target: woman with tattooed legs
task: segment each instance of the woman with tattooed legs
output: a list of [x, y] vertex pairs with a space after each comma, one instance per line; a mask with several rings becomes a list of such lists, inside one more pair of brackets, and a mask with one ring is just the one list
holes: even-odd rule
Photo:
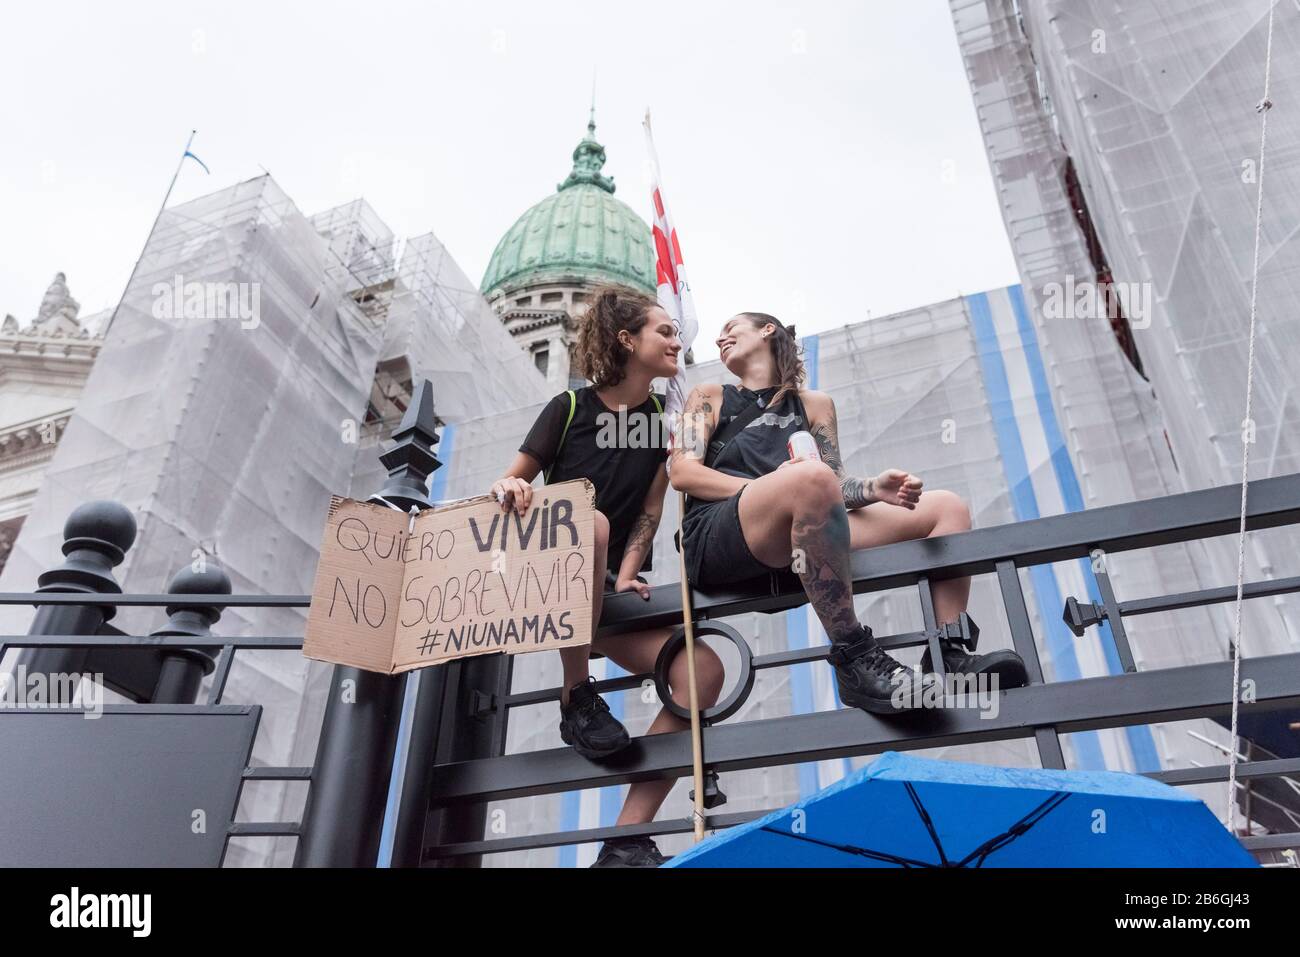
[[[805, 375], [793, 334], [774, 317], [761, 313], [741, 313], [727, 322], [717, 340], [724, 366], [740, 379], [741, 386], [702, 385], [693, 390], [685, 407], [683, 441], [674, 445], [671, 485], [690, 496], [683, 525], [683, 542], [690, 581], [697, 587], [726, 584], [789, 567], [797, 574], [832, 644], [828, 659], [835, 670], [841, 701], [874, 713], [889, 713], [918, 704], [922, 677], [887, 654], [853, 610], [850, 551], [963, 531], [971, 527], [969, 507], [950, 491], [923, 491], [923, 481], [906, 471], [891, 468], [867, 479], [848, 475], [840, 458], [834, 402], [824, 393], [801, 389]], [[976, 656], [951, 639], [940, 641], [946, 672], [997, 674], [1000, 688], [1019, 687], [1027, 681], [1022, 660], [1010, 650]], [[955, 622], [967, 606], [971, 579], [962, 576], [933, 584], [935, 615], [940, 624]], [[786, 445], [791, 434], [802, 429], [813, 434], [822, 460], [790, 462]], [[704, 462], [710, 440], [741, 415], [748, 421]], [[928, 650], [921, 671], [930, 671]]]

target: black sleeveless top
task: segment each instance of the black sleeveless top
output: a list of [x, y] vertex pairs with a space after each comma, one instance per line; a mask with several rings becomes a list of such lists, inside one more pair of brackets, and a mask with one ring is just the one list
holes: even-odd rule
[[[744, 478], [756, 478], [774, 471], [789, 458], [787, 443], [790, 436], [797, 431], [809, 431], [807, 413], [796, 391], [788, 392], [777, 405], [767, 408], [768, 404], [780, 387], [774, 386], [755, 391], [731, 385], [723, 385], [722, 404], [713, 436], [719, 435], [729, 422], [755, 401], [764, 406], [764, 411], [747, 424], [723, 449], [712, 464], [713, 468], [726, 474]], [[718, 503], [691, 499], [687, 514]]]
[[[659, 412], [665, 400], [661, 393], [622, 413], [607, 408], [592, 386], [575, 390], [573, 419], [569, 421], [569, 393], [558, 393], [543, 409], [519, 450], [534, 457], [547, 474], [547, 485], [585, 476], [595, 486], [595, 506], [609, 520], [608, 568], [617, 576], [632, 528], [643, 507], [645, 498], [666, 457]], [[653, 549], [646, 554], [642, 570], [651, 570]]]

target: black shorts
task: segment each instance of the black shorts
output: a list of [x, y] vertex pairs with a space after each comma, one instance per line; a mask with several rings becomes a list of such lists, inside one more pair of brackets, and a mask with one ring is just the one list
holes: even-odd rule
[[687, 570], [690, 582], [695, 587], [723, 585], [763, 577], [780, 570], [764, 564], [753, 555], [744, 538], [738, 511], [740, 496], [745, 492], [743, 488], [729, 498], [697, 506], [689, 511], [683, 523], [683, 533]]

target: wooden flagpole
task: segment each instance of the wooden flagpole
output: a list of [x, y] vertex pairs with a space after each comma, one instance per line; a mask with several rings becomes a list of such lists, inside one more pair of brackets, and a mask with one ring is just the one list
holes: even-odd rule
[[696, 842], [703, 840], [705, 834], [704, 781], [701, 726], [695, 664], [693, 616], [690, 585], [688, 581], [682, 527], [686, 503], [685, 493], [679, 491], [679, 556], [683, 621], [685, 633], [685, 652], [687, 656], [688, 686], [694, 786], [694, 807], [693, 811], [694, 837]]

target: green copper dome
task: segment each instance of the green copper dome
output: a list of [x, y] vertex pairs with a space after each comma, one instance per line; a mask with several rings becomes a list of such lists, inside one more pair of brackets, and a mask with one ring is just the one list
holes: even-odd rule
[[614, 180], [600, 172], [605, 162], [605, 150], [594, 138], [594, 114], [586, 135], [573, 152], [573, 169], [555, 192], [525, 212], [498, 242], [479, 288], [489, 298], [530, 285], [549, 282], [619, 282], [652, 294], [655, 290], [655, 270], [649, 226], [627, 205], [614, 197]]

